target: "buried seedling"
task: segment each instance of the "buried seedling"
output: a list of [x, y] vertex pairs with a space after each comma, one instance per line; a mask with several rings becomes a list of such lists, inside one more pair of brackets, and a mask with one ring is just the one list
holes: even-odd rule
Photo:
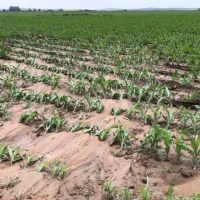
[[117, 125], [112, 125], [114, 126], [111, 126], [106, 129], [96, 130], [94, 134], [96, 136], [98, 136], [100, 141], [102, 141], [106, 139], [108, 135], [108, 133], [109, 133], [111, 129], [116, 128], [117, 128]]
[[41, 163], [38, 169], [39, 172], [46, 170], [47, 170], [47, 166], [49, 166], [48, 168], [48, 172], [49, 170], [52, 178], [53, 178], [57, 177], [59, 181], [60, 180], [63, 178], [64, 174], [67, 170], [69, 167], [69, 165], [66, 165], [57, 161], [45, 161]]
[[29, 111], [29, 112], [22, 114], [19, 120], [19, 123], [23, 123], [27, 125], [28, 124], [29, 124], [34, 121], [38, 120], [40, 116], [42, 119], [45, 119], [43, 116], [36, 111]]
[[45, 130], [45, 134], [51, 131], [55, 131], [58, 132], [63, 128], [64, 124], [64, 123], [63, 119], [59, 116], [54, 116], [56, 117], [51, 117], [45, 120], [39, 127], [36, 131], [40, 131], [38, 130], [43, 129]]
[[6, 178], [0, 178], [5, 181], [1, 181], [0, 185], [2, 185], [0, 187], [1, 189], [6, 188], [11, 188], [18, 184], [20, 181], [21, 183], [21, 181], [18, 176], [10, 176]]
[[31, 155], [27, 157], [23, 156], [22, 155], [23, 161], [24, 162], [20, 164], [21, 169], [22, 168], [26, 168], [33, 165], [38, 159], [33, 156], [35, 155]]

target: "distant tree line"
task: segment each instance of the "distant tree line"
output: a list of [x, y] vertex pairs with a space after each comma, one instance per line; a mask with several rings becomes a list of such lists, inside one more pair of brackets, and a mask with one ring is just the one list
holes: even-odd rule
[[20, 11], [22, 10], [18, 7], [20, 6], [10, 6], [9, 9], [9, 11], [13, 12], [16, 11]]

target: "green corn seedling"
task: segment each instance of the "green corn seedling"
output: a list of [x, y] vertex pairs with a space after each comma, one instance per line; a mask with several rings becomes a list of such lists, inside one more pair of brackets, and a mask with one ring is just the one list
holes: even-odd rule
[[87, 96], [83, 97], [87, 100], [88, 104], [88, 111], [91, 112], [97, 109], [96, 102], [96, 100], [93, 100], [89, 97]]
[[0, 145], [0, 163], [7, 160], [8, 156], [8, 146], [4, 146], [1, 142]]
[[161, 128], [160, 129], [158, 125], [154, 125], [151, 129], [149, 133], [145, 135], [145, 137], [141, 145], [140, 144], [139, 150], [142, 150], [146, 144], [147, 145], [149, 142], [150, 144], [150, 148], [151, 152], [153, 150], [158, 150], [158, 144], [162, 139], [163, 134], [162, 134], [163, 132]]
[[152, 118], [148, 113], [147, 115], [149, 105], [148, 107], [144, 106], [144, 110], [143, 108], [140, 112], [140, 119], [143, 124], [143, 125], [152, 124]]
[[82, 125], [81, 127], [82, 123], [82, 122], [77, 123], [79, 124], [73, 124], [70, 131], [72, 132], [76, 132], [83, 129]]
[[124, 197], [124, 200], [131, 200], [131, 195], [133, 194], [134, 190], [133, 189], [129, 189], [127, 186], [126, 188], [122, 190], [122, 193]]
[[163, 116], [164, 120], [165, 118], [166, 124], [165, 128], [168, 129], [171, 125], [172, 124], [174, 119], [174, 114], [173, 107], [171, 104], [170, 108], [171, 109], [166, 111], [166, 115]]
[[59, 181], [60, 180], [63, 178], [64, 174], [67, 170], [67, 169], [69, 166], [62, 164], [58, 164], [60, 165], [55, 165], [50, 172], [52, 178], [57, 177]]
[[58, 84], [60, 77], [55, 75], [53, 75], [50, 80], [50, 85], [53, 87], [51, 88], [53, 91]]
[[190, 101], [195, 99], [200, 92], [200, 90], [197, 90], [187, 95], [187, 97], [184, 97], [185, 99]]
[[152, 107], [151, 110], [153, 114], [153, 119], [152, 117], [153, 124], [157, 124], [159, 119], [161, 118], [161, 110], [159, 107], [154, 109]]
[[53, 162], [51, 161], [45, 161], [41, 163], [38, 169], [39, 172], [43, 171], [45, 168], [46, 167], [51, 163]]
[[10, 165], [11, 165], [15, 162], [16, 162], [20, 160], [22, 160], [22, 155], [21, 157], [20, 152], [23, 150], [18, 150], [14, 151], [9, 147], [8, 147], [9, 161]]
[[99, 97], [95, 100], [96, 104], [96, 107], [97, 113], [101, 113], [104, 109], [104, 106], [102, 101]]
[[116, 189], [119, 187], [117, 186], [112, 185], [112, 181], [111, 180], [107, 182], [103, 182], [102, 187], [103, 190], [106, 191], [107, 195], [107, 199], [109, 200], [113, 199], [113, 198], [115, 195]]
[[180, 113], [178, 117], [179, 120], [181, 124], [181, 128], [182, 130], [186, 129], [188, 118], [189, 120], [189, 115], [188, 111], [190, 111], [188, 109], [182, 106], [180, 109]]
[[122, 114], [124, 111], [125, 113], [125, 110], [121, 108], [112, 108], [110, 114], [116, 116]]
[[117, 127], [117, 129], [114, 133], [113, 139], [112, 140], [110, 144], [111, 145], [115, 143], [120, 143], [120, 148], [122, 149], [126, 147], [127, 147], [128, 143], [130, 138], [129, 138], [127, 130], [126, 130], [121, 127], [123, 126], [119, 124], [115, 127]]
[[137, 103], [133, 105], [130, 109], [126, 111], [126, 117], [130, 119], [132, 113], [135, 112], [135, 111], [140, 109], [141, 105], [141, 103]]
[[20, 164], [21, 169], [22, 168], [26, 168], [33, 165], [37, 160], [34, 156], [35, 155], [31, 155], [27, 157], [22, 156], [23, 160], [23, 163]]
[[7, 114], [6, 108], [7, 110], [7, 104], [0, 104], [0, 117], [5, 117]]
[[117, 125], [112, 125], [114, 126], [111, 126], [106, 129], [96, 130], [94, 134], [94, 135], [99, 137], [100, 141], [102, 141], [106, 139], [108, 135], [108, 133], [109, 133], [111, 129], [116, 128], [117, 128]]
[[74, 104], [73, 112], [75, 112], [79, 109], [80, 109], [85, 105], [81, 102], [85, 99], [83, 98], [76, 100]]
[[144, 187], [140, 187], [140, 191], [142, 196], [141, 199], [144, 200], [148, 200], [150, 196], [149, 185], [149, 177], [147, 177], [146, 187], [142, 188]]
[[188, 130], [193, 130], [191, 131], [195, 134], [199, 134], [199, 127], [200, 117], [198, 113], [194, 114], [193, 114], [191, 111], [189, 115], [191, 120], [190, 128], [189, 126]]
[[184, 146], [184, 150], [186, 150], [192, 157], [193, 168], [196, 169], [199, 164], [200, 156], [199, 158], [200, 154], [200, 135], [195, 135], [194, 137], [189, 135], [189, 133], [185, 130], [181, 132], [183, 133], [182, 134], [187, 137], [188, 140], [189, 138], [191, 148], [189, 148], [186, 146]]
[[180, 161], [182, 154], [182, 150], [185, 150], [186, 146], [186, 145], [183, 140], [183, 137], [181, 136], [174, 139], [175, 146], [175, 150], [176, 154], [177, 163], [180, 163], [181, 159]]
[[54, 131], [59, 132], [62, 128], [64, 124], [64, 123], [63, 119], [59, 116], [55, 116], [57, 117], [51, 117], [45, 120], [39, 127], [36, 131], [40, 131], [38, 130], [43, 129], [45, 130], [45, 134], [49, 132], [50, 131]]
[[29, 124], [34, 121], [38, 120], [39, 115], [40, 116], [44, 119], [46, 119], [36, 111], [29, 111], [29, 112], [22, 114], [19, 120], [19, 123], [23, 123], [27, 125], [28, 124]]
[[172, 136], [171, 132], [169, 133], [166, 129], [162, 129], [162, 138], [164, 142], [166, 155], [167, 160], [169, 158], [169, 154], [172, 142]]

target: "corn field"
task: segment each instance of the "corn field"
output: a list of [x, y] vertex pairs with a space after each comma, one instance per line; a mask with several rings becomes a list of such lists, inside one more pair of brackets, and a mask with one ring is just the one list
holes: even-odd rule
[[[200, 199], [198, 184], [200, 164], [200, 21], [199, 11], [112, 12], [87, 11], [83, 12], [21, 12], [17, 13], [5, 12], [0, 13], [0, 156], [0, 194], [3, 199], [41, 199], [107, 199], [111, 200], [156, 199]], [[193, 185], [198, 187], [189, 186], [191, 181]]]

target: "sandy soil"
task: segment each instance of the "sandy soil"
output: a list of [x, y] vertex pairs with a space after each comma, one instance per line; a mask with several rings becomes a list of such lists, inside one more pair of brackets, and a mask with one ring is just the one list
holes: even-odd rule
[[[162, 154], [154, 157], [148, 152], [138, 153], [137, 149], [146, 133], [150, 130], [150, 125], [142, 126], [138, 120], [129, 120], [122, 114], [115, 119], [110, 113], [111, 108], [119, 108], [128, 109], [132, 106], [134, 102], [126, 99], [121, 100], [107, 99], [102, 99], [105, 107], [103, 112], [99, 114], [94, 111], [90, 113], [79, 111], [75, 113], [65, 111], [52, 105], [43, 105], [36, 103], [31, 103], [31, 108], [23, 108], [26, 103], [22, 101], [16, 102], [8, 102], [8, 111], [10, 118], [6, 121], [0, 120], [0, 142], [5, 145], [8, 145], [14, 149], [29, 149], [23, 153], [27, 155], [34, 155], [40, 159], [32, 166], [24, 169], [20, 168], [20, 161], [10, 166], [9, 163], [0, 163], [0, 199], [5, 200], [17, 199], [20, 192], [24, 199], [43, 199], [48, 200], [53, 199], [64, 200], [101, 200], [105, 199], [105, 192], [102, 191], [102, 182], [112, 180], [113, 185], [117, 185], [121, 188], [127, 187], [135, 190], [134, 194], [140, 200], [139, 192], [140, 186], [145, 187], [147, 180], [147, 175], [150, 179], [150, 190], [165, 194], [170, 184], [175, 186], [175, 193], [179, 196], [187, 196], [199, 192], [200, 178], [199, 180], [200, 169], [193, 170], [190, 162], [187, 158], [183, 159], [181, 164], [177, 165], [174, 152], [168, 161]], [[52, 116], [52, 111], [58, 111], [63, 112], [63, 117], [68, 124], [77, 123], [81, 121], [85, 125], [95, 125], [103, 129], [118, 123], [118, 121], [127, 129], [131, 138], [130, 146], [125, 149], [120, 149], [118, 144], [111, 146], [109, 145], [112, 139], [112, 130], [105, 141], [99, 141], [98, 137], [85, 134], [81, 131], [73, 133], [65, 129], [59, 133], [53, 132], [37, 136], [35, 132], [37, 124], [25, 125], [18, 122], [19, 116], [29, 110], [36, 110], [44, 115], [45, 117]], [[57, 160], [69, 166], [62, 180], [52, 179], [48, 167], [45, 171], [39, 172], [38, 168], [43, 161], [48, 161], [51, 160]], [[173, 88], [174, 84], [170, 79], [160, 73], [155, 74], [156, 79], [171, 87], [172, 92], [177, 92], [177, 97], [186, 94], [195, 88], [185, 88], [180, 84]], [[52, 92], [51, 87], [41, 83], [36, 83], [26, 88], [39, 92]], [[28, 70], [30, 73], [40, 75], [44, 73], [42, 70], [20, 63], [19, 68]], [[0, 60], [1, 63], [10, 67], [19, 65], [15, 61], [7, 60]], [[12, 187], [4, 187], [8, 182], [17, 177], [19, 182]], [[119, 80], [123, 82], [121, 78], [109, 74], [104, 78], [107, 80]], [[44, 64], [50, 66], [55, 65], [47, 63], [37, 58], [36, 62], [40, 65]], [[60, 86], [69, 79], [61, 74], [61, 79]], [[63, 94], [68, 94], [69, 91], [58, 89], [54, 91], [59, 91]], [[87, 51], [86, 55], [92, 60], [92, 55]], [[95, 64], [95, 61], [90, 61], [91, 65]], [[174, 129], [176, 131], [176, 123]], [[155, 194], [158, 198], [159, 194]]]

